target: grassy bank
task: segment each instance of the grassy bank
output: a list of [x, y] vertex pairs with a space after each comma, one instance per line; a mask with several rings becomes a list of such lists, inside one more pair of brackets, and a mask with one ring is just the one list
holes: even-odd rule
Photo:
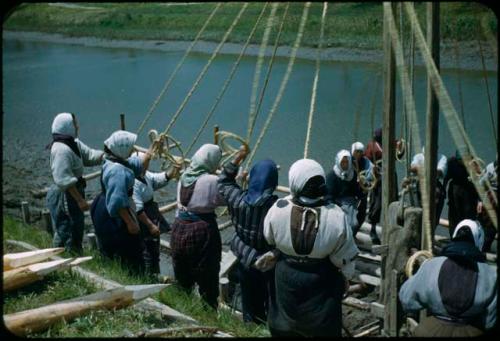
[[[48, 330], [30, 336], [37, 337], [114, 337], [124, 336], [126, 332], [138, 333], [146, 329], [175, 327], [179, 325], [166, 322], [153, 315], [142, 313], [130, 307], [125, 309], [114, 311], [96, 311], [66, 323], [59, 323]], [[3, 313], [7, 314], [42, 306], [64, 300], [97, 292], [101, 289], [88, 282], [77, 274], [68, 271], [49, 274], [44, 280], [9, 293], [4, 293]], [[186, 294], [174, 285], [151, 297], [195, 319], [205, 326], [217, 327], [222, 331], [241, 337], [256, 337], [269, 335], [267, 328], [251, 324], [245, 324], [226, 311], [220, 311], [216, 314], [206, 309], [199, 297], [193, 294]], [[27, 251], [10, 245], [4, 242], [8, 239], [24, 241], [39, 248], [51, 247], [51, 237], [47, 232], [39, 228], [24, 224], [8, 216], [3, 216], [3, 253]], [[96, 250], [84, 249], [84, 256], [93, 256], [92, 260], [81, 265], [82, 267], [108, 279], [114, 280], [122, 284], [149, 284], [153, 282], [147, 277], [132, 276], [117, 262], [101, 258]], [[190, 333], [176, 336], [204, 336], [198, 333]], [[71, 255], [63, 253], [61, 257], [71, 257]]]
[[[3, 24], [4, 29], [18, 31], [31, 31], [62, 34], [77, 37], [87, 36], [111, 39], [140, 40], [192, 40], [215, 6], [215, 2], [189, 5], [169, 5], [165, 3], [80, 3], [73, 5], [60, 4], [56, 6], [45, 3], [32, 3], [17, 6]], [[325, 46], [336, 47], [380, 48], [382, 43], [382, 3], [369, 2], [367, 3], [329, 3], [325, 29]], [[497, 20], [492, 10], [478, 3], [458, 2], [441, 4], [441, 34], [443, 41], [455, 39], [462, 41], [469, 41], [479, 37], [484, 39], [488, 38], [488, 31], [497, 32]], [[243, 3], [225, 3], [202, 35], [202, 40], [211, 41], [219, 41], [228, 28], [241, 7]], [[242, 18], [229, 38], [230, 42], [239, 43], [244, 42], [264, 4], [251, 2]], [[313, 3], [310, 12], [303, 39], [303, 46], [317, 46], [319, 34], [322, 9], [322, 3]], [[281, 45], [291, 45], [295, 39], [304, 3], [291, 3], [281, 40]], [[425, 4], [416, 2], [416, 11], [425, 30]], [[264, 29], [263, 20], [251, 42], [256, 44], [260, 43]], [[279, 19], [283, 13], [285, 4], [280, 4], [277, 13]], [[271, 43], [277, 33], [273, 29], [271, 37]]]

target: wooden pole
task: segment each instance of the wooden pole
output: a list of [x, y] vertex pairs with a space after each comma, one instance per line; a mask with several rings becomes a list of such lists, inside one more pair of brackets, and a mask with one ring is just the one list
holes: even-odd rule
[[123, 113], [121, 114], [120, 115], [120, 128], [121, 130], [125, 130], [125, 114]]
[[[439, 102], [433, 90], [431, 80], [431, 76], [428, 72], [427, 77], [427, 108], [425, 156], [425, 172], [429, 206], [428, 215], [426, 214], [424, 220], [424, 226], [431, 231], [431, 241], [426, 237], [426, 233], [422, 233], [422, 239], [421, 248], [424, 250], [431, 250], [432, 248], [434, 230], [437, 223], [436, 220], [435, 189], [437, 185], [437, 155], [438, 143], [439, 121]], [[439, 23], [440, 9], [438, 2], [427, 2], [427, 43], [431, 50], [431, 54], [438, 70], [440, 66], [440, 51], [439, 47], [440, 39], [440, 27]]]
[[26, 201], [22, 201], [21, 203], [22, 217], [23, 221], [25, 224], [29, 224], [30, 222], [30, 218], [29, 203]]
[[219, 127], [218, 125], [214, 125], [214, 144], [218, 145], [219, 135], [218, 137]]
[[164, 289], [168, 285], [160, 284], [146, 285], [126, 286], [99, 292], [94, 294], [72, 299], [49, 305], [12, 314], [4, 315], [5, 326], [14, 334], [20, 336], [24, 336], [28, 334], [45, 330], [54, 324], [60, 321], [68, 321], [94, 310], [101, 309], [118, 309], [123, 308], [143, 299]]
[[[388, 229], [387, 227], [389, 222], [388, 211], [389, 204], [396, 199], [396, 188], [394, 188], [395, 178], [395, 79], [395, 57], [388, 22], [384, 18], [383, 31], [384, 54], [383, 75], [384, 82], [383, 105], [383, 126], [382, 147], [383, 151], [382, 160], [382, 170], [383, 174], [382, 185], [382, 215], [384, 223], [384, 227], [382, 237], [382, 244], [387, 246], [388, 236]], [[394, 12], [396, 8], [396, 3], [391, 3]], [[385, 256], [382, 259], [382, 268], [384, 268]], [[384, 270], [382, 273], [382, 284], [385, 277]]]
[[62, 253], [65, 249], [61, 247], [62, 248], [51, 248], [33, 251], [5, 254], [3, 257], [3, 271], [9, 270], [36, 263], [43, 261], [55, 255]]

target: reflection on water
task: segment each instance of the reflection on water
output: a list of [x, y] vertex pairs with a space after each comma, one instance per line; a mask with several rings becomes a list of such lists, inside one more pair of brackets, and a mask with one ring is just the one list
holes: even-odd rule
[[[55, 114], [65, 111], [78, 113], [82, 140], [94, 147], [100, 147], [109, 134], [119, 128], [119, 114], [125, 112], [127, 129], [136, 130], [183, 54], [179, 53], [129, 49], [100, 48], [58, 44], [3, 40], [3, 141], [18, 138], [40, 146], [40, 153], [50, 138], [50, 125]], [[333, 164], [334, 156], [339, 149], [349, 149], [355, 138], [366, 143], [370, 137], [372, 128], [381, 125], [382, 95], [380, 65], [349, 62], [322, 62], [311, 138], [310, 157], [316, 159], [328, 170]], [[297, 60], [285, 93], [268, 131], [254, 160], [271, 157], [282, 167], [280, 183], [286, 185], [288, 167], [303, 155], [314, 70], [314, 61]], [[217, 123], [220, 128], [246, 136], [251, 90], [256, 57], [245, 57], [211, 121], [194, 148], [213, 140], [212, 126]], [[495, 147], [484, 81], [480, 72], [462, 71], [461, 76], [467, 132], [480, 157], [489, 163], [494, 157]], [[185, 148], [189, 145], [220, 90], [237, 55], [218, 56], [171, 131]], [[154, 128], [160, 131], [166, 127], [208, 59], [209, 55], [197, 53], [189, 56], [170, 88], [146, 126], [146, 130]], [[255, 141], [273, 103], [288, 62], [288, 58], [278, 58], [275, 62], [261, 110], [256, 123], [253, 139]], [[421, 130], [425, 127], [426, 80], [423, 69], [417, 68], [415, 82], [415, 94]], [[440, 152], [451, 156], [455, 148], [443, 115], [440, 119], [439, 142]], [[454, 104], [459, 112], [456, 71], [444, 70], [443, 78]], [[491, 92], [495, 124], [497, 119], [497, 73], [489, 73], [488, 79]], [[398, 89], [396, 134], [401, 132], [401, 108]], [[147, 145], [147, 138], [144, 132], [139, 138], [139, 144]], [[399, 173], [403, 171], [403, 163], [398, 163]], [[264, 63], [263, 75], [267, 67]]]

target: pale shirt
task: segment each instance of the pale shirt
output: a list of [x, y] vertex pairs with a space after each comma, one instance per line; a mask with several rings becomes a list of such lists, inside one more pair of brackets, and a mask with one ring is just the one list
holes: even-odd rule
[[[442, 154], [441, 154], [438, 161], [437, 166], [437, 170], [439, 170], [442, 172], [442, 176], [438, 176], [443, 179], [446, 175], [447, 169], [447, 157]], [[413, 158], [411, 163], [411, 167], [424, 167], [424, 154], [422, 153], [417, 153]]]
[[93, 149], [87, 146], [82, 142], [77, 139], [74, 139], [80, 151], [81, 158], [76, 155], [69, 146], [60, 142], [54, 142], [51, 147], [50, 164], [53, 178], [55, 183], [61, 191], [64, 191], [77, 183], [79, 177], [83, 175], [84, 166], [95, 166], [101, 164], [103, 152], [98, 150]]
[[[340, 269], [347, 279], [351, 279], [354, 274], [354, 259], [359, 252], [352, 235], [352, 231], [347, 221], [347, 217], [340, 207], [334, 204], [330, 204], [322, 207], [319, 219], [319, 225], [312, 251], [307, 257], [310, 258], [322, 259], [328, 257], [335, 266]], [[293, 247], [291, 233], [291, 215], [293, 204], [291, 200], [291, 195], [279, 200], [271, 207], [266, 216], [264, 222], [264, 236], [269, 245], [274, 245], [283, 253], [290, 256], [305, 257], [295, 252]], [[278, 203], [283, 200], [289, 201], [285, 207], [278, 207]]]
[[486, 169], [484, 173], [479, 180], [481, 185], [485, 186], [488, 180], [489, 180], [493, 189], [497, 189], [497, 174], [493, 161], [486, 166]]
[[145, 203], [153, 199], [154, 195], [154, 191], [165, 186], [168, 182], [168, 178], [167, 180], [164, 172], [158, 173], [147, 171], [144, 177], [146, 184], [136, 179], [135, 178], [133, 193], [133, 199], [135, 203], [136, 209], [136, 213], [144, 209], [144, 203]]
[[[197, 180], [195, 185], [191, 199], [186, 208], [189, 212], [198, 213], [214, 213], [215, 208], [226, 204], [225, 200], [220, 194], [218, 190], [218, 176], [216, 175], [206, 173], [201, 175]], [[177, 188], [177, 205], [178, 209], [183, 209], [184, 207], [180, 202], [180, 189], [181, 183], [179, 180]]]

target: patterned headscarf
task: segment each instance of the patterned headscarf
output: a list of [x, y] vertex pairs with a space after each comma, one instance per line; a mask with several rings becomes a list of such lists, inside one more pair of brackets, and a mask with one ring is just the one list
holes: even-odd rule
[[202, 174], [209, 173], [213, 173], [217, 170], [220, 161], [222, 157], [222, 151], [218, 145], [210, 144], [203, 144], [196, 152], [191, 159], [191, 162], [189, 166], [181, 176], [181, 182], [182, 186], [187, 187], [194, 183]]

